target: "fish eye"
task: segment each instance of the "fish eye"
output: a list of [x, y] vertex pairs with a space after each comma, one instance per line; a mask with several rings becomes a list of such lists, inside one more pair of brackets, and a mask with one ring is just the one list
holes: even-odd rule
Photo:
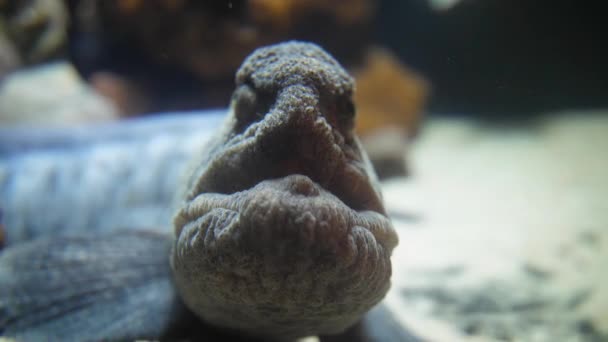
[[254, 90], [250, 86], [245, 84], [238, 87], [234, 92], [232, 96], [232, 106], [233, 106], [235, 115], [238, 121], [242, 123], [246, 123], [251, 121], [255, 114], [257, 100], [257, 96]]
[[272, 108], [276, 94], [269, 92], [261, 91], [249, 84], [246, 83], [239, 86], [233, 93], [231, 103], [238, 126], [237, 130], [242, 131], [250, 125], [256, 122], [262, 121], [266, 115]]
[[350, 119], [354, 119], [356, 111], [354, 104], [352, 100], [349, 99], [345, 101], [345, 103], [343, 113], [344, 116]]

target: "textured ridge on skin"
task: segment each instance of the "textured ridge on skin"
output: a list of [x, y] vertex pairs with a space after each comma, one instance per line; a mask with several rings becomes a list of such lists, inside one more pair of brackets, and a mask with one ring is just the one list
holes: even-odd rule
[[341, 332], [359, 320], [362, 315], [383, 298], [390, 286], [390, 255], [397, 242], [397, 237], [385, 213], [374, 172], [352, 129], [354, 112], [351, 101], [354, 82], [333, 58], [314, 44], [290, 42], [256, 50], [242, 65], [236, 76], [237, 89], [233, 97], [231, 114], [192, 176], [181, 207], [174, 220], [176, 238], [171, 260], [177, 287], [187, 306], [207, 322], [253, 335], [277, 338], [288, 338]]

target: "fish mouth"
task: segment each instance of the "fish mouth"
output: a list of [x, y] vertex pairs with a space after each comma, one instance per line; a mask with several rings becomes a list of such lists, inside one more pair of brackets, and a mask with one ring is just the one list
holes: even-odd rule
[[296, 128], [287, 124], [278, 130], [275, 124], [271, 133], [265, 132], [264, 120], [222, 144], [223, 148], [199, 173], [190, 193], [174, 219], [176, 237], [171, 259], [176, 283], [187, 306], [205, 320], [217, 325], [257, 335], [263, 330], [282, 337], [299, 337], [314, 334], [329, 334], [338, 332], [353, 324], [368, 310], [382, 299], [390, 286], [391, 267], [390, 255], [398, 240], [391, 223], [385, 213], [379, 191], [374, 186], [374, 175], [367, 171], [365, 157], [356, 140], [349, 141], [322, 119], [314, 118], [308, 121], [298, 120]]
[[[352, 261], [352, 237], [364, 229], [369, 236], [371, 247], [384, 249], [389, 255], [397, 243], [397, 237], [390, 221], [387, 217], [377, 212], [369, 210], [356, 211], [306, 175], [293, 174], [284, 177], [262, 181], [250, 189], [230, 194], [208, 193], [200, 195], [184, 206], [176, 218], [177, 234], [189, 246], [197, 245], [209, 251], [220, 253], [235, 241], [236, 236], [240, 241], [240, 248], [245, 247], [254, 253], [258, 250], [268, 250], [268, 246], [278, 245], [286, 242], [298, 251], [308, 252], [313, 248], [318, 255], [322, 250], [332, 252], [337, 259], [343, 258], [344, 266], [350, 266]], [[281, 258], [285, 256], [283, 251], [277, 251], [277, 256]], [[280, 259], [277, 268], [282, 268]]]
[[253, 124], [244, 132], [222, 143], [222, 149], [208, 162], [208, 166], [195, 177], [197, 180], [186, 200], [190, 200], [199, 195], [208, 193], [231, 194], [249, 189], [265, 180], [281, 178], [297, 174], [306, 176], [323, 188], [332, 193], [341, 201], [354, 210], [360, 211], [371, 210], [386, 215], [379, 189], [375, 188], [376, 179], [359, 142], [355, 137], [344, 134], [330, 125], [323, 116], [311, 117], [293, 115], [291, 121], [268, 130], [268, 121], [280, 121], [270, 118]]
[[175, 283], [186, 305], [203, 320], [217, 326], [239, 331], [248, 335], [273, 338], [294, 338], [318, 334], [336, 334], [354, 324], [372, 307], [382, 300], [390, 287], [391, 268], [390, 255], [397, 242], [397, 237], [388, 218], [374, 211], [355, 211], [307, 176], [295, 174], [280, 178], [262, 181], [252, 188], [229, 195], [214, 193], [200, 195], [183, 207], [176, 220], [183, 222], [172, 251], [171, 260]]
[[[314, 216], [316, 211], [323, 212], [325, 207], [331, 205], [338, 210], [334, 215], [357, 218], [353, 224], [368, 226], [360, 222], [373, 223], [377, 222], [391, 232], [392, 227], [384, 209], [380, 192], [376, 185], [375, 176], [356, 137], [347, 138], [320, 116], [302, 120], [300, 116], [296, 123], [289, 122], [269, 132], [265, 131], [266, 120], [253, 124], [242, 134], [224, 143], [223, 149], [208, 163], [208, 167], [201, 171], [184, 207], [175, 219], [176, 237], [180, 234], [182, 227], [189, 222], [197, 219], [216, 207], [238, 211], [241, 216], [255, 214], [245, 211], [244, 198], [252, 202], [259, 202], [262, 196], [255, 193], [273, 188], [278, 199], [292, 195], [309, 202], [301, 207], [285, 205], [296, 213], [305, 209]], [[390, 250], [396, 245], [396, 234], [382, 234], [376, 237]], [[237, 207], [230, 203], [241, 203]]]

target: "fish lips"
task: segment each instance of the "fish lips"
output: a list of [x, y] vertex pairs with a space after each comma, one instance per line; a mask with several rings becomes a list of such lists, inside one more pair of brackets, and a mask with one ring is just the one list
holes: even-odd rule
[[[302, 244], [302, 247], [326, 245], [337, 249], [350, 232], [357, 227], [365, 229], [372, 235], [378, 246], [390, 252], [397, 244], [398, 239], [390, 221], [387, 217], [373, 210], [356, 211], [347, 205], [336, 196], [305, 175], [295, 174], [276, 179], [263, 181], [250, 189], [231, 194], [203, 193], [184, 205], [175, 218], [176, 236], [180, 239], [187, 239], [188, 245], [198, 245], [204, 248], [219, 248], [214, 244], [221, 243], [224, 238], [239, 239], [253, 250], [277, 243], [282, 240], [291, 240]], [[184, 230], [191, 230], [196, 226], [195, 236], [182, 237]], [[205, 236], [205, 243], [201, 239], [201, 234]], [[248, 231], [251, 235], [244, 239]]]
[[277, 338], [289, 338], [338, 332], [353, 324], [368, 310], [382, 299], [390, 286], [391, 267], [390, 255], [397, 242], [397, 236], [388, 218], [374, 211], [355, 211], [331, 193], [304, 175], [290, 175], [282, 178], [264, 181], [250, 189], [227, 195], [214, 193], [201, 194], [185, 205], [175, 218], [177, 234], [171, 260], [177, 286], [187, 306], [204, 320], [216, 325], [256, 335]]

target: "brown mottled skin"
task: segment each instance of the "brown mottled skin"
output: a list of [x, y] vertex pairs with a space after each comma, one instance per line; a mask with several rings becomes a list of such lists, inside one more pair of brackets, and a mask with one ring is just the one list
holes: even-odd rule
[[[115, 232], [109, 238], [90, 233], [80, 238], [58, 238], [9, 247], [0, 258], [0, 302], [0, 330], [15, 336], [39, 336], [58, 331], [54, 336], [74, 336], [74, 322], [94, 320], [89, 312], [77, 312], [83, 301], [100, 312], [99, 316], [115, 324], [99, 325], [87, 336], [91, 339], [157, 338], [166, 335], [175, 322], [182, 303], [207, 324], [247, 336], [283, 340], [314, 335], [339, 334], [355, 324], [384, 297], [390, 286], [391, 267], [390, 255], [397, 242], [397, 236], [385, 211], [374, 171], [353, 130], [355, 113], [352, 101], [353, 80], [332, 57], [314, 44], [291, 42], [258, 49], [246, 59], [236, 75], [236, 86], [229, 113], [222, 127], [210, 141], [197, 159], [176, 205], [173, 239], [169, 250], [163, 235], [132, 232], [125, 233], [118, 255], [114, 251], [119, 236]], [[363, 337], [366, 326], [387, 324], [389, 313], [376, 310], [372, 320], [363, 320], [356, 330], [361, 342], [400, 338], [383, 328], [373, 333], [385, 337]], [[88, 288], [77, 284], [93, 284], [102, 291], [90, 305]], [[124, 253], [124, 246], [133, 245], [133, 251]], [[57, 312], [74, 316], [64, 320]], [[141, 316], [130, 317], [134, 307]], [[51, 294], [60, 296], [58, 301], [50, 300]], [[169, 264], [162, 256], [170, 253]]]

